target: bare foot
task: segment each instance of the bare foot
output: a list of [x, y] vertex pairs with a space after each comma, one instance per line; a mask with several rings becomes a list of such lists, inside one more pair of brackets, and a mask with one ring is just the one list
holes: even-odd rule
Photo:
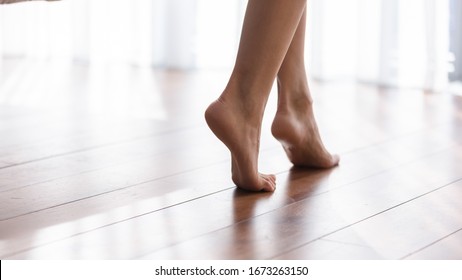
[[250, 122], [242, 108], [241, 104], [220, 98], [209, 106], [205, 113], [205, 118], [209, 127], [216, 136], [227, 146], [231, 153], [232, 159], [232, 180], [239, 188], [254, 191], [274, 191], [276, 186], [276, 176], [258, 173], [258, 157], [260, 133], [260, 124]]
[[332, 155], [327, 151], [322, 142], [314, 116], [311, 102], [307, 100], [299, 101], [290, 106], [280, 106], [278, 110], [272, 125], [272, 135], [281, 142], [291, 162], [296, 166], [323, 168], [329, 168], [338, 165], [339, 159], [339, 155]]

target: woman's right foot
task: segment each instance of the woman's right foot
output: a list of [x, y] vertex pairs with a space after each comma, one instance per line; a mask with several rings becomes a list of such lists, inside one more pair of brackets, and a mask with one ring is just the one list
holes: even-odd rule
[[[231, 153], [232, 159], [232, 180], [239, 188], [252, 191], [274, 191], [276, 187], [276, 176], [258, 173], [258, 159], [260, 132], [260, 128], [261, 124], [257, 121], [252, 122], [245, 112], [242, 102], [229, 100], [221, 97], [210, 105], [205, 112], [205, 118], [209, 127], [216, 136], [227, 146]], [[253, 113], [253, 118], [255, 118], [255, 113]]]
[[338, 165], [339, 161], [339, 156], [330, 154], [323, 145], [314, 116], [312, 105], [310, 98], [303, 98], [294, 102], [279, 107], [272, 125], [272, 133], [274, 137], [280, 141], [283, 146], [290, 161], [296, 166], [322, 168], [329, 168]]

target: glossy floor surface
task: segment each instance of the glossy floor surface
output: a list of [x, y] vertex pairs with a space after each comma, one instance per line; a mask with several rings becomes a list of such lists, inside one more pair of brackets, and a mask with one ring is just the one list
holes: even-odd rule
[[228, 151], [209, 131], [203, 119], [203, 111], [224, 87], [229, 71], [178, 72], [110, 65], [72, 65], [61, 62], [20, 62], [3, 61], [0, 80], [0, 259], [462, 259], [462, 98], [443, 93], [428, 93], [415, 90], [378, 88], [355, 84], [312, 83], [317, 120], [326, 146], [341, 155], [341, 165], [329, 170], [293, 169], [277, 141], [272, 138], [269, 129], [276, 105], [276, 92], [272, 93], [265, 116], [261, 142], [260, 169], [264, 172], [277, 174], [277, 190], [273, 193], [250, 193], [237, 190], [230, 178], [230, 157]]

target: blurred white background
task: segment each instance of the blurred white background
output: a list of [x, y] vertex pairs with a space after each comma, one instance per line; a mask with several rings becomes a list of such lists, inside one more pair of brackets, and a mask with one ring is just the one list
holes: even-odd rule
[[[5, 59], [13, 57], [40, 60], [68, 60], [92, 64], [103, 63], [123, 63], [137, 66], [176, 69], [229, 69], [234, 63], [246, 0], [63, 0], [58, 2], [33, 2], [0, 6], [0, 54]], [[309, 12], [307, 43], [307, 65], [311, 77], [322, 80], [351, 80], [389, 86], [398, 86], [432, 90], [446, 90], [450, 81], [462, 81], [460, 65], [462, 45], [458, 25], [461, 21], [462, 11], [461, 0], [308, 0]]]

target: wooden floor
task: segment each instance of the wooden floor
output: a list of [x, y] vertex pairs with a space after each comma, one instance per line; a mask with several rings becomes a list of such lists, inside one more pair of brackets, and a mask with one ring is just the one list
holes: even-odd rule
[[279, 144], [271, 136], [269, 128], [275, 107], [275, 91], [269, 101], [262, 134], [260, 170], [277, 174], [277, 190], [273, 193], [248, 193], [236, 189], [230, 179], [230, 159], [227, 150], [208, 130], [203, 119], [203, 111], [225, 85], [229, 71], [170, 72], [113, 65], [78, 66], [64, 63], [4, 61], [0, 79], [0, 259], [462, 259], [462, 98], [442, 93], [427, 93], [414, 90], [383, 89], [353, 84], [312, 83], [316, 112], [322, 135], [329, 149], [341, 153], [341, 166], [330, 170], [293, 169]]

